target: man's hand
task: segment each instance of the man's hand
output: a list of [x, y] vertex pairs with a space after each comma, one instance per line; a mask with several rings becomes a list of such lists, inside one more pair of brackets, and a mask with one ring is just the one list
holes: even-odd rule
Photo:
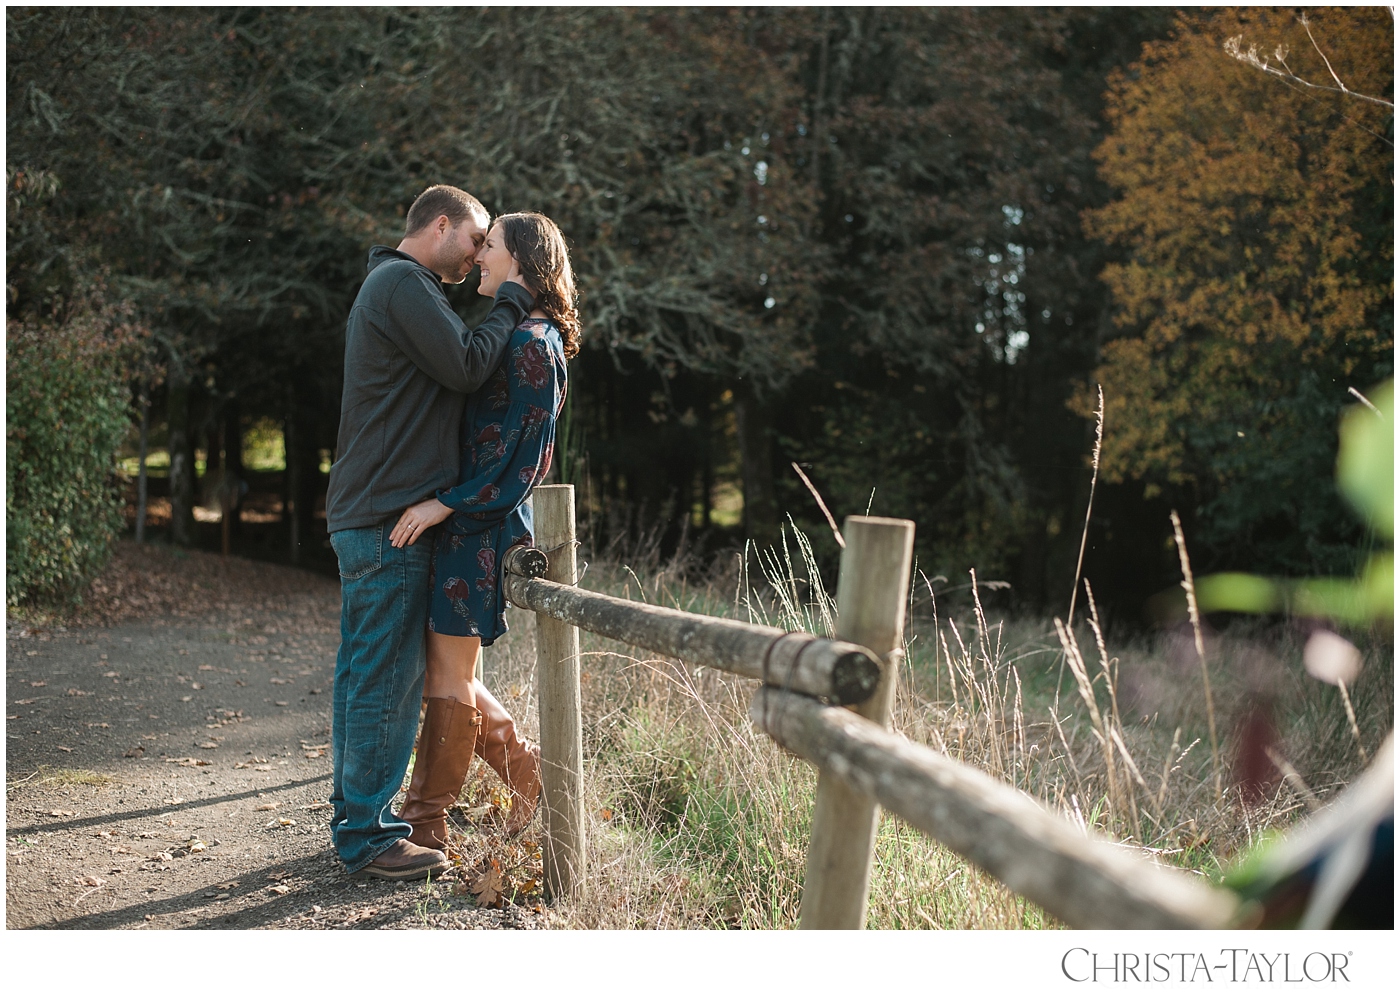
[[396, 548], [411, 545], [429, 528], [443, 521], [452, 514], [452, 509], [433, 498], [414, 505], [405, 510], [390, 535], [391, 545]]

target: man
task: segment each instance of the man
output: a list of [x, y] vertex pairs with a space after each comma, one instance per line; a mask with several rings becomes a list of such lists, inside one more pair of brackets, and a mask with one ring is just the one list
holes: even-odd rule
[[408, 211], [405, 236], [396, 250], [377, 245], [370, 250], [367, 275], [347, 321], [344, 384], [336, 463], [332, 467], [326, 504], [328, 527], [339, 564], [342, 588], [341, 640], [333, 686], [333, 775], [331, 833], [337, 852], [351, 874], [395, 880], [419, 879], [448, 867], [444, 852], [408, 843], [412, 828], [389, 811], [413, 750], [424, 675], [424, 645], [432, 541], [393, 547], [388, 538], [403, 509], [458, 483], [459, 429], [466, 395], [478, 389], [500, 363], [511, 332], [533, 307], [533, 298], [514, 275], [502, 284], [492, 311], [476, 330], [468, 329], [450, 307], [440, 284], [462, 282], [470, 272], [490, 221], [479, 200], [455, 187], [439, 185], [422, 192]]

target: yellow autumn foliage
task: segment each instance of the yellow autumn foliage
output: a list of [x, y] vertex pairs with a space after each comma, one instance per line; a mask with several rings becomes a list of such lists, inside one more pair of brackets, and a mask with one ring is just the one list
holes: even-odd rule
[[[1149, 496], [1168, 486], [1190, 486], [1201, 496], [1261, 484], [1260, 461], [1279, 467], [1296, 460], [1300, 472], [1334, 452], [1336, 417], [1351, 385], [1363, 390], [1387, 374], [1393, 341], [1392, 208], [1393, 115], [1390, 108], [1341, 93], [1302, 87], [1232, 58], [1224, 43], [1233, 36], [1271, 56], [1284, 45], [1288, 69], [1309, 82], [1335, 86], [1319, 47], [1340, 80], [1355, 92], [1392, 100], [1393, 19], [1385, 8], [1315, 9], [1308, 14], [1317, 49], [1292, 8], [1250, 8], [1181, 16], [1171, 38], [1145, 45], [1141, 60], [1113, 77], [1107, 99], [1108, 136], [1094, 154], [1115, 199], [1084, 217], [1087, 232], [1120, 249], [1103, 274], [1114, 298], [1116, 334], [1105, 343], [1093, 380], [1102, 383], [1107, 403], [1103, 472], [1108, 481], [1142, 480]], [[1091, 417], [1096, 402], [1092, 381], [1072, 404], [1078, 413]], [[1248, 498], [1234, 500], [1236, 516], [1248, 521]]]

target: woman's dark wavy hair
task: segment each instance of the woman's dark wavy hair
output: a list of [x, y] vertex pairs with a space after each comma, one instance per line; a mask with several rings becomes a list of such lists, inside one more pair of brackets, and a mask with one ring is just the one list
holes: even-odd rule
[[578, 354], [581, 329], [577, 308], [578, 295], [564, 238], [557, 225], [546, 216], [533, 212], [517, 212], [499, 216], [493, 224], [501, 225], [504, 247], [518, 261], [521, 277], [536, 293], [536, 306], [547, 314], [560, 330], [566, 359]]

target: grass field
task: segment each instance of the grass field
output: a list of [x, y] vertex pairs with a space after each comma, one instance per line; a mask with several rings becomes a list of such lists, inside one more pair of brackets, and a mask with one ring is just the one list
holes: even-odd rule
[[[1292, 824], [1351, 781], [1391, 727], [1393, 676], [1389, 630], [1348, 635], [1365, 651], [1365, 666], [1351, 693], [1361, 739], [1358, 744], [1337, 689], [1308, 677], [1300, 661], [1305, 629], [1286, 623], [1239, 622], [1205, 638], [1219, 738], [1219, 797], [1199, 660], [1189, 625], [1117, 644], [1081, 618], [1072, 642], [1084, 664], [1067, 658], [1053, 620], [986, 618], [969, 582], [950, 594], [916, 580], [893, 724], [900, 733], [1005, 780], [1080, 826], [1095, 827], [1150, 859], [1214, 877], [1264, 835]], [[786, 928], [797, 923], [816, 772], [752, 729], [745, 712], [756, 683], [640, 652], [585, 633], [582, 644], [590, 892], [586, 899], [556, 909], [567, 925], [594, 928], [697, 927]], [[693, 566], [605, 554], [586, 572], [584, 587], [692, 611], [824, 633], [835, 626], [835, 605], [803, 554], [804, 539], [788, 537], [788, 550], [719, 563], [697, 583]], [[1048, 915], [896, 818], [885, 814], [880, 823], [867, 924], [872, 928], [1042, 928], [1058, 926]], [[532, 687], [533, 645], [529, 615], [512, 609], [513, 633], [489, 651], [488, 679], [534, 722], [527, 691]]]

